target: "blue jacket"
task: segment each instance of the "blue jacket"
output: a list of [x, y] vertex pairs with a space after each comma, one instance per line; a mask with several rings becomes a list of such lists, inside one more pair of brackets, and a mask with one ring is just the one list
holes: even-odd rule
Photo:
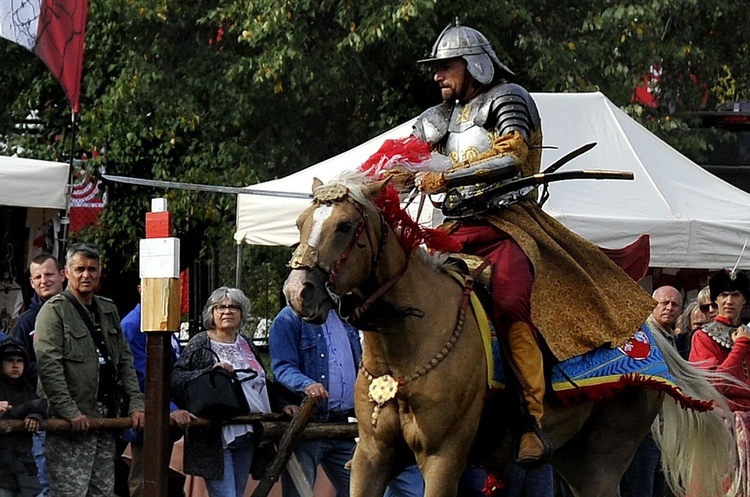
[[33, 347], [33, 338], [31, 334], [35, 328], [35, 320], [44, 302], [39, 295], [35, 293], [31, 301], [28, 309], [18, 318], [9, 334], [21, 342], [24, 346], [29, 356], [32, 370], [31, 374], [35, 379], [36, 361], [36, 356]]
[[[274, 319], [269, 332], [269, 348], [272, 371], [276, 380], [291, 390], [303, 394], [306, 387], [316, 382], [323, 384], [329, 390], [328, 352], [325, 338], [321, 326], [307, 323], [295, 315], [288, 305]], [[346, 326], [356, 372], [361, 361], [362, 349], [358, 331], [354, 327]], [[314, 420], [323, 421], [328, 420], [328, 407], [326, 401], [322, 401], [316, 409]]]

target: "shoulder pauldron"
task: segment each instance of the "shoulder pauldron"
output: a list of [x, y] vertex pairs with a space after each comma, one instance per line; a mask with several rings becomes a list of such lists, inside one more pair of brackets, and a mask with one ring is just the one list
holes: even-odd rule
[[444, 102], [425, 111], [418, 117], [413, 127], [413, 134], [419, 138], [433, 145], [441, 141], [448, 131], [451, 114], [451, 106]]

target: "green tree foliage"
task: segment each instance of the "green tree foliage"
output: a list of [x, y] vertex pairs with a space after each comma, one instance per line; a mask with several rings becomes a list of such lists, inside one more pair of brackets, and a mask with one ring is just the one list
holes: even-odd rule
[[[725, 100], [750, 99], [747, 55], [750, 35], [742, 2], [683, 0], [612, 1], [539, 0], [478, 2], [422, 0], [260, 0], [254, 1], [90, 0], [80, 121], [74, 148], [76, 155], [104, 150], [103, 159], [89, 161], [89, 168], [127, 176], [238, 186], [282, 176], [340, 152], [411, 117], [439, 100], [429, 72], [414, 63], [428, 51], [439, 31], [456, 17], [487, 34], [500, 58], [517, 73], [519, 81], [532, 91], [600, 91], [663, 137], [683, 124], [669, 116], [674, 112], [714, 106]], [[40, 62], [23, 49], [1, 39], [0, 143], [27, 156], [67, 160], [70, 149], [70, 114], [62, 91]], [[171, 190], [166, 193], [185, 249], [184, 262], [229, 241], [234, 227], [235, 200], [232, 196]], [[163, 192], [120, 185], [109, 185], [109, 202], [100, 227], [88, 235], [104, 247], [112, 267], [133, 270], [149, 198]], [[652, 67], [662, 71], [656, 110], [631, 103], [634, 87]], [[32, 132], [17, 126], [36, 110], [38, 127]]]

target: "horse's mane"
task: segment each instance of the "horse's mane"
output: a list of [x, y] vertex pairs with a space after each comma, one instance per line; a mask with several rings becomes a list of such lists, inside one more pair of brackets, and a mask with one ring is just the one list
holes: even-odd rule
[[372, 198], [367, 187], [372, 184], [373, 178], [359, 171], [348, 171], [339, 174], [329, 183], [340, 183], [348, 188], [350, 197], [364, 207], [377, 210], [384, 216], [386, 222], [395, 233], [403, 250], [408, 253], [413, 253], [423, 244], [433, 251], [442, 252], [458, 252], [461, 248], [460, 244], [449, 236], [445, 231], [421, 226], [401, 207], [401, 199], [395, 187], [389, 183], [384, 186], [376, 198]]

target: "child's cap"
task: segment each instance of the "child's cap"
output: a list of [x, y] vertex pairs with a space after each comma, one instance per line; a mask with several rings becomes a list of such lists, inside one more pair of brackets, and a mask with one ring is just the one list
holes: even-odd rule
[[28, 354], [22, 344], [16, 339], [12, 337], [8, 337], [0, 342], [0, 361], [6, 357], [11, 356], [20, 356], [24, 359], [24, 363], [28, 363]]

